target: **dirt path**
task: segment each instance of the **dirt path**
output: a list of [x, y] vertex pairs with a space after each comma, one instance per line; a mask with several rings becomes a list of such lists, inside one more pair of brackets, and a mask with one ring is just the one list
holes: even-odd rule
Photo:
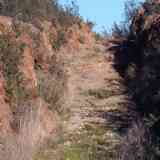
[[69, 58], [68, 68], [69, 82], [68, 81], [69, 94], [68, 96], [69, 100], [67, 106], [69, 107], [70, 113], [69, 118], [64, 122], [65, 140], [65, 145], [64, 149], [65, 153], [65, 160], [110, 160], [115, 159], [116, 155], [116, 148], [120, 141], [119, 130], [121, 130], [121, 120], [120, 115], [125, 111], [124, 104], [128, 102], [127, 97], [124, 93], [124, 88], [121, 84], [121, 79], [117, 73], [114, 70], [112, 66], [112, 62], [109, 62], [106, 57], [105, 48], [99, 44], [98, 46], [91, 50], [83, 49], [79, 52], [76, 53]]

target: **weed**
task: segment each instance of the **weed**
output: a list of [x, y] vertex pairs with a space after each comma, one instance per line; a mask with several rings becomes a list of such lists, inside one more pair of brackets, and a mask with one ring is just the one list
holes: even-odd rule
[[16, 38], [18, 38], [21, 34], [21, 32], [17, 23], [15, 22], [17, 21], [13, 21], [13, 25], [12, 28], [13, 30], [16, 34]]
[[57, 39], [52, 42], [52, 48], [55, 50], [59, 50], [61, 46], [65, 44], [66, 42], [65, 36], [65, 32], [61, 30], [58, 32], [58, 36]]
[[115, 91], [103, 89], [91, 89], [89, 90], [88, 90], [86, 94], [88, 94], [90, 96], [94, 96], [96, 98], [101, 99], [105, 99], [110, 97], [116, 94], [113, 92]]
[[23, 75], [19, 70], [19, 65], [20, 65], [23, 54], [23, 51], [26, 45], [25, 43], [20, 43], [22, 44], [18, 45], [14, 43], [9, 40], [9, 36], [1, 35], [0, 40], [0, 60], [2, 64], [2, 69], [4, 77], [6, 81], [5, 89], [6, 91], [6, 95], [8, 98], [13, 110], [18, 104], [19, 103], [25, 101], [29, 96], [29, 94], [22, 84], [23, 80]]
[[49, 68], [49, 72], [44, 72], [39, 66], [36, 71], [37, 73], [38, 83], [38, 87], [37, 87], [39, 95], [40, 96], [49, 104], [49, 109], [53, 110], [54, 111], [59, 111], [57, 112], [62, 113], [63, 109], [64, 97], [66, 90], [66, 80], [67, 82], [66, 76], [64, 72], [63, 66], [57, 59], [56, 61], [56, 56], [52, 56], [54, 57], [50, 59], [50, 62], [48, 62], [50, 67]]

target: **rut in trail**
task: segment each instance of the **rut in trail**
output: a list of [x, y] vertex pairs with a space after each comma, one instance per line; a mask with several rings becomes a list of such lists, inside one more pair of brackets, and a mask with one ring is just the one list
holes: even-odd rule
[[[68, 94], [69, 100], [67, 105], [70, 111], [69, 116], [64, 123], [65, 140], [64, 147], [65, 160], [108, 160], [117, 159], [117, 153], [116, 149], [120, 143], [120, 134], [125, 126], [128, 119], [127, 115], [123, 116], [121, 115], [127, 114], [125, 106], [128, 102], [128, 98], [125, 94], [125, 89], [122, 84], [122, 80], [118, 74], [112, 67], [113, 61], [108, 57], [103, 45], [98, 45], [92, 49], [87, 49], [83, 48], [78, 52], [70, 55], [67, 61], [68, 74], [69, 78], [68, 83], [69, 92]], [[127, 118], [127, 121], [124, 119]]]

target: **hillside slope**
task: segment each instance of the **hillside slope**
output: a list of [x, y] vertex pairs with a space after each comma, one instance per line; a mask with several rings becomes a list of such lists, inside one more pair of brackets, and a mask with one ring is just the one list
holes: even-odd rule
[[130, 103], [128, 97], [125, 93], [125, 88], [122, 84], [122, 80], [118, 74], [113, 67], [113, 59], [106, 52], [105, 47], [101, 44], [95, 44], [94, 48], [88, 50], [83, 47], [77, 52], [70, 56], [67, 63], [68, 73], [69, 76], [68, 81], [68, 95], [69, 101], [67, 101], [67, 105], [69, 108], [68, 118], [64, 122], [64, 154], [65, 160], [84, 160], [82, 159], [91, 160], [95, 160], [118, 159], [118, 148], [120, 144], [121, 140], [121, 134], [133, 119], [127, 115], [127, 104]]
[[[17, 0], [12, 3], [9, 1], [0, 2], [4, 10], [0, 10], [0, 14], [5, 15], [0, 17], [0, 160], [92, 160], [159, 160], [160, 150], [159, 140], [160, 136], [160, 121], [159, 116], [160, 94], [159, 71], [160, 67], [159, 63], [160, 53], [159, 40], [160, 12], [160, 2], [156, 0], [149, 0], [144, 2], [137, 8], [131, 7], [132, 15], [128, 15], [130, 19], [122, 26], [115, 25], [112, 36], [107, 36], [105, 40], [92, 31], [93, 23], [88, 21], [84, 22], [77, 12], [75, 3], [65, 9], [55, 1], [49, 0], [45, 1], [41, 0], [36, 0], [32, 7], [32, 0], [28, 1]], [[17, 8], [20, 13], [17, 13]]]
[[[68, 76], [67, 71], [68, 69], [65, 65], [69, 55], [69, 53], [78, 52], [81, 45], [87, 49], [91, 48], [94, 43], [94, 33], [91, 32], [89, 26], [83, 22], [78, 25], [75, 24], [67, 29], [62, 31], [62, 27], [55, 26], [51, 21], [37, 19], [36, 23], [32, 24], [28, 22], [26, 23], [11, 17], [0, 16], [0, 93], [0, 135], [4, 149], [0, 148], [0, 159], [11, 159], [15, 156], [20, 159], [24, 156], [30, 155], [31, 158], [34, 153], [38, 151], [40, 146], [49, 139], [55, 141], [63, 136], [61, 130], [61, 122], [60, 118], [65, 110], [68, 99]], [[26, 147], [30, 148], [30, 153], [26, 151]], [[16, 149], [12, 149], [13, 146]]]
[[[39, 21], [39, 28], [31, 24], [22, 22], [13, 18], [0, 16], [0, 45], [1, 53], [0, 58], [1, 66], [0, 97], [1, 103], [0, 124], [1, 137], [7, 138], [6, 146], [8, 143], [10, 147], [14, 146], [18, 139], [24, 136], [26, 140], [17, 143], [24, 149], [28, 147], [34, 142], [35, 146], [42, 142], [47, 138], [51, 139], [52, 145], [38, 152], [37, 159], [44, 157], [60, 159], [61, 158], [75, 160], [81, 159], [85, 156], [86, 159], [104, 159], [109, 158], [114, 160], [117, 156], [117, 148], [120, 143], [120, 133], [123, 129], [123, 125], [128, 125], [128, 116], [125, 108], [121, 106], [128, 103], [129, 99], [125, 93], [125, 89], [121, 82], [122, 80], [112, 67], [113, 63], [112, 57], [106, 57], [105, 48], [101, 42], [95, 42], [94, 35], [85, 24], [79, 29], [76, 25], [71, 27], [65, 33], [64, 37], [70, 37], [58, 51], [55, 47], [58, 31], [50, 21]], [[20, 148], [12, 150], [14, 156]], [[10, 155], [9, 150], [3, 154]], [[17, 157], [22, 157], [20, 152]], [[38, 115], [38, 119], [34, 115]], [[53, 144], [56, 145], [53, 149]], [[31, 151], [30, 155], [33, 156]]]

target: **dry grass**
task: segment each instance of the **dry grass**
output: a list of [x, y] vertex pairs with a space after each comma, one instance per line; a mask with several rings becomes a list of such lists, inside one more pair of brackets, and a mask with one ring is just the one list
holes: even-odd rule
[[25, 107], [24, 111], [23, 116], [20, 117], [18, 133], [6, 135], [6, 137], [1, 141], [3, 141], [0, 149], [0, 160], [32, 160], [32, 158], [35, 153], [39, 148], [42, 141], [41, 136], [40, 116], [40, 110], [33, 109], [33, 107]]

